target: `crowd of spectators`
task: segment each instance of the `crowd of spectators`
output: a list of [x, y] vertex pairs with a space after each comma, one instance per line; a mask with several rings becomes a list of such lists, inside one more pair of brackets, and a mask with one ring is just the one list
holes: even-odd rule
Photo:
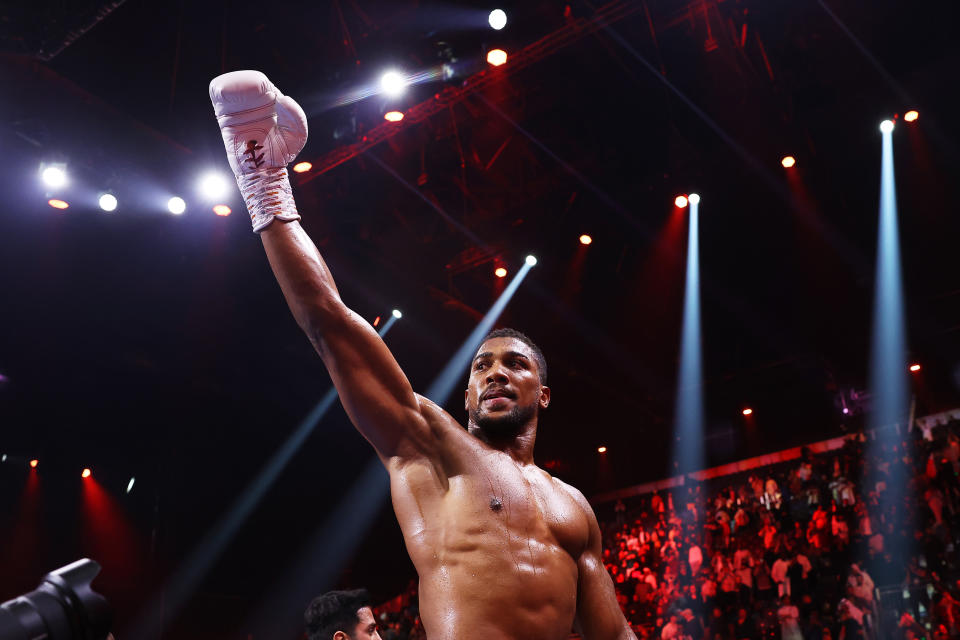
[[[896, 445], [882, 448], [862, 434], [848, 436], [842, 448], [816, 455], [803, 448], [801, 458], [700, 484], [695, 483], [618, 502], [601, 525], [604, 537], [604, 562], [614, 581], [621, 607], [641, 639], [675, 640], [944, 640], [960, 638], [960, 423], [954, 422], [896, 437]], [[380, 610], [384, 639], [419, 640], [425, 637], [417, 615], [416, 586], [413, 582], [406, 592]]]

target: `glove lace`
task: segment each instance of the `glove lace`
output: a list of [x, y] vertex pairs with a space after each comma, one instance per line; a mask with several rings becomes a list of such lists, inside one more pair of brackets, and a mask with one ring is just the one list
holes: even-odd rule
[[259, 233], [276, 219], [287, 221], [301, 220], [294, 201], [286, 167], [279, 167], [237, 176], [237, 182], [251, 217], [254, 232]]

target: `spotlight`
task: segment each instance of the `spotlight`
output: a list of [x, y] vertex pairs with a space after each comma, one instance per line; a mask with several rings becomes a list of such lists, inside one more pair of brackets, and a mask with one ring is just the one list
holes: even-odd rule
[[597, 451], [602, 454], [607, 452], [607, 447], [605, 446], [600, 446], [601, 447], [598, 447]]
[[0, 456], [0, 462], [6, 462], [7, 458], [7, 454], [2, 454], [2, 456]]
[[186, 208], [186, 203], [182, 198], [178, 197], [173, 197], [168, 200], [167, 207], [170, 213], [177, 215], [183, 214]]
[[129, 494], [132, 490], [134, 486], [135, 481], [135, 477], [131, 477], [126, 488], [126, 493]]
[[530, 266], [535, 266], [537, 263], [537, 259], [536, 257], [532, 255], [528, 255], [525, 259], [526, 264]]
[[752, 408], [747, 407], [749, 408], [744, 408], [741, 413], [745, 416], [749, 416], [753, 414], [753, 412]]
[[914, 110], [909, 110], [904, 115], [904, 121], [909, 122], [913, 122], [917, 120], [919, 116], [918, 111]]
[[29, 466], [34, 469], [36, 469], [37, 468], [39, 463], [38, 459], [31, 459], [29, 462]]
[[674, 202], [676, 207], [681, 208], [685, 208], [688, 203], [687, 197], [683, 195], [680, 195], [676, 197]]
[[41, 177], [44, 183], [48, 186], [53, 188], [64, 187], [67, 183], [67, 175], [65, 169], [60, 166], [48, 166], [42, 170]]
[[226, 195], [227, 189], [227, 183], [221, 175], [212, 173], [203, 176], [200, 181], [200, 189], [203, 195], [207, 198], [213, 200], [219, 199]]
[[89, 468], [85, 468], [82, 470], [81, 477], [84, 478], [89, 478], [92, 474], [91, 470]]
[[913, 363], [908, 369], [912, 372], [917, 372], [921, 370], [921, 365], [917, 363]]
[[384, 120], [391, 122], [397, 122], [402, 121], [404, 117], [403, 113], [399, 111], [393, 110], [394, 111], [389, 111], [384, 114]]
[[842, 412], [844, 415], [848, 415], [850, 413], [850, 409], [847, 407], [843, 407]]
[[507, 53], [501, 49], [491, 49], [487, 55], [487, 62], [493, 66], [501, 66], [507, 62]]
[[496, 9], [491, 11], [488, 18], [489, 26], [495, 30], [501, 30], [506, 26], [507, 20], [507, 15], [502, 9]]
[[293, 171], [297, 173], [303, 173], [309, 171], [312, 167], [312, 163], [305, 161], [297, 163], [293, 168]]
[[700, 196], [697, 193], [693, 193], [688, 195], [688, 200], [691, 205], [695, 205], [699, 204], [700, 200]]
[[226, 205], [222, 204], [217, 204], [212, 209], [215, 214], [222, 217], [229, 216], [232, 211], [230, 207]]
[[588, 245], [592, 243], [592, 238], [590, 235], [584, 234], [582, 235], [581, 235], [579, 239], [580, 243], [584, 245]]
[[106, 212], [111, 212], [117, 209], [118, 203], [117, 198], [113, 194], [105, 193], [99, 197], [99, 205], [102, 210]]
[[381, 77], [380, 83], [382, 92], [391, 97], [397, 97], [401, 95], [408, 84], [406, 78], [398, 72], [392, 70], [384, 73]]
[[894, 124], [892, 120], [885, 120], [881, 122], [880, 127], [881, 132], [886, 133], [891, 133], [894, 128]]
[[795, 157], [787, 155], [782, 158], [781, 163], [784, 168], [789, 168], [793, 167], [796, 163]]
[[400, 310], [396, 309], [392, 310], [392, 312], [393, 318], [399, 319], [403, 316]]
[[508, 273], [506, 268], [502, 267], [497, 267], [494, 272], [496, 277], [500, 278], [504, 278], [507, 274]]
[[57, 199], [49, 199], [48, 202], [49, 206], [54, 207], [52, 208], [63, 210], [68, 208], [69, 204], [65, 201]]

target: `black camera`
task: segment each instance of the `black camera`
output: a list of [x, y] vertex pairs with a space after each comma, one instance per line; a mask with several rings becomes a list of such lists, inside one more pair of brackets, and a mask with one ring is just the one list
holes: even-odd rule
[[112, 613], [106, 599], [92, 590], [91, 583], [101, 570], [100, 564], [88, 559], [83, 559], [46, 574], [36, 590], [0, 604], [0, 640], [105, 640], [109, 634], [112, 618]]

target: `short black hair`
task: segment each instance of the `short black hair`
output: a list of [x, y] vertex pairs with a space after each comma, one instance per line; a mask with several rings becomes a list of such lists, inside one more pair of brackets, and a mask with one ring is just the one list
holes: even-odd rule
[[359, 622], [358, 612], [361, 608], [371, 606], [368, 592], [364, 589], [344, 591], [331, 591], [315, 598], [306, 609], [304, 616], [308, 640], [331, 640], [336, 631], [342, 631], [352, 636]]
[[539, 378], [541, 385], [546, 385], [547, 381], [547, 364], [541, 349], [530, 337], [519, 331], [511, 328], [502, 328], [494, 330], [487, 334], [483, 341], [484, 342], [494, 338], [514, 338], [526, 344], [532, 351], [538, 366]]

